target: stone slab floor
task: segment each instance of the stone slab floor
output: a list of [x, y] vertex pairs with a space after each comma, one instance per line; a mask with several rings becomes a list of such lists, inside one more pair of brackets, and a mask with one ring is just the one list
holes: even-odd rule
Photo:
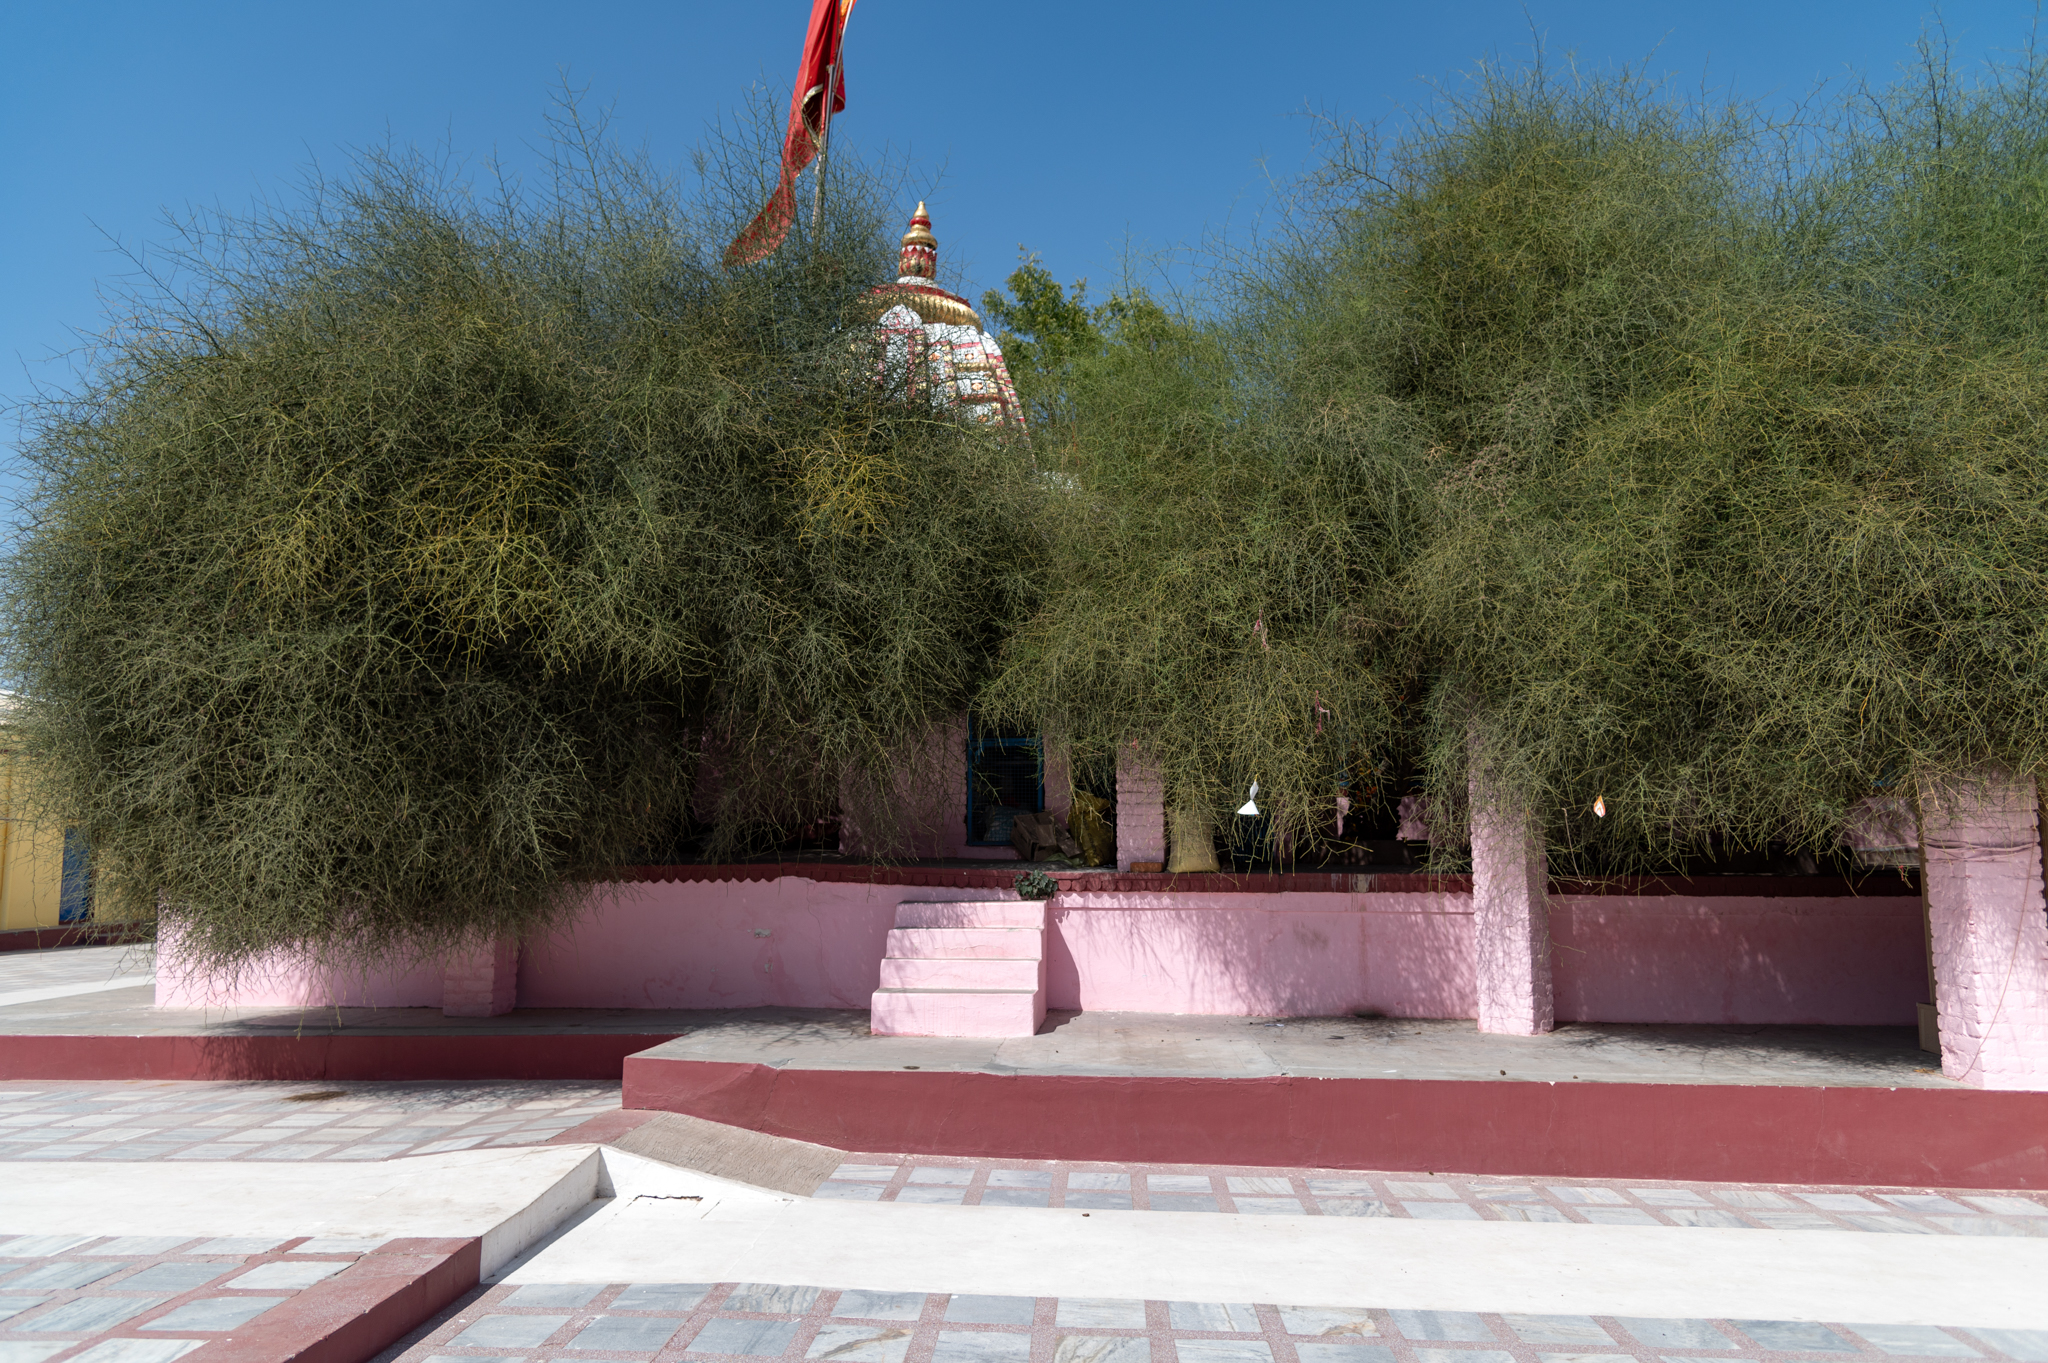
[[[1498, 1221], [2048, 1238], [2048, 1194], [1911, 1187], [1846, 1187], [1482, 1177], [1453, 1173], [947, 1158], [876, 1153], [851, 1155], [811, 1195], [848, 1201], [1460, 1221]], [[580, 1125], [619, 1111], [619, 1085], [596, 1082], [512, 1081], [307, 1084], [247, 1081], [0, 1081], [0, 1170], [8, 1161], [359, 1161], [577, 1140]]]
[[378, 1246], [378, 1241], [326, 1238], [43, 1235], [0, 1237], [0, 1363], [38, 1363], [57, 1358], [86, 1358], [92, 1363], [166, 1363], [212, 1340], [230, 1338], [235, 1330], [344, 1269]]
[[502, 1285], [469, 1302], [395, 1355], [406, 1363], [534, 1363], [559, 1358], [665, 1363], [676, 1360], [831, 1360], [850, 1363], [1688, 1363], [1692, 1360], [1812, 1360], [1977, 1359], [2048, 1363], [2048, 1331], [1762, 1320], [1658, 1319], [1396, 1310], [1349, 1306], [829, 1291], [807, 1286], [757, 1283], [631, 1283]]
[[[630, 1363], [808, 1359], [866, 1363], [1682, 1363], [1698, 1360], [1980, 1359], [2048, 1363], [2048, 1330], [1789, 1319], [1659, 1319], [1383, 1309], [1364, 1280], [1348, 1301], [1186, 1301], [864, 1292], [776, 1282], [536, 1282], [544, 1257], [513, 1282], [486, 1287], [388, 1352], [385, 1360]], [[618, 1086], [586, 1083], [344, 1084], [106, 1082], [0, 1083], [0, 1363], [165, 1363], [243, 1326], [375, 1245], [271, 1238], [20, 1236], [7, 1227], [5, 1187], [57, 1162], [401, 1160], [416, 1154], [577, 1141], [579, 1126], [617, 1110]], [[813, 1194], [823, 1202], [1210, 1213], [1216, 1218], [1336, 1218], [1640, 1227], [1662, 1236], [1715, 1236], [1732, 1229], [2012, 1238], [2016, 1251], [2048, 1235], [2048, 1194], [1919, 1188], [1821, 1188], [1470, 1177], [1431, 1171], [1347, 1171], [942, 1159], [852, 1154]], [[1837, 1236], [1815, 1236], [1819, 1259]]]

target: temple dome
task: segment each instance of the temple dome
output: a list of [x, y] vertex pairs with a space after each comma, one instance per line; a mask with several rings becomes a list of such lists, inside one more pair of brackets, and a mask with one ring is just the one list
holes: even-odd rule
[[876, 329], [886, 346], [888, 372], [912, 394], [930, 390], [943, 402], [982, 423], [1023, 428], [1022, 410], [997, 341], [965, 298], [936, 286], [937, 243], [924, 202], [920, 201], [901, 242], [898, 280], [872, 291], [883, 310]]
[[938, 287], [936, 283], [937, 243], [924, 202], [920, 201], [901, 240], [899, 259], [899, 276], [895, 284], [881, 286], [874, 291], [890, 304], [910, 307], [926, 322], [983, 329], [981, 320], [967, 299]]

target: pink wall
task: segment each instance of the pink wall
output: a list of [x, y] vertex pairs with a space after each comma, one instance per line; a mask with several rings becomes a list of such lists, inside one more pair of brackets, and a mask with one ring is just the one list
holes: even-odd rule
[[1919, 899], [1909, 896], [1815, 898], [1552, 895], [1549, 908], [1557, 1021], [1912, 1025], [1925, 990], [1926, 961]]
[[300, 1007], [311, 1006], [440, 1007], [442, 1003], [442, 969], [434, 963], [407, 968], [366, 970], [358, 966], [332, 965], [274, 954], [229, 975], [213, 975], [181, 958], [175, 926], [162, 927], [157, 947], [154, 1004], [160, 1008], [200, 1009], [228, 1007]]
[[[1068, 891], [1053, 902], [1049, 950], [1049, 1005], [1055, 1008], [1303, 1017], [1368, 1010], [1404, 1017], [1472, 1017], [1476, 1007], [1472, 899], [1460, 890], [1388, 892], [1332, 889], [1326, 892]], [[1926, 978], [1917, 897], [1854, 898], [1552, 895], [1550, 910], [1559, 1021], [1910, 1024]], [[623, 1008], [868, 1007], [897, 902], [999, 898], [989, 890], [788, 877], [771, 879], [644, 882], [608, 887], [583, 918], [553, 939], [526, 943], [518, 968], [518, 1006]], [[352, 1004], [440, 1006], [437, 968], [373, 977], [272, 966], [223, 991], [180, 977], [173, 950], [160, 959], [158, 997], [161, 1006]]]
[[[1473, 1006], [1469, 896], [1445, 894], [1207, 894], [1138, 892], [1065, 894], [1053, 903], [1048, 948], [1048, 1003], [1051, 1008], [1312, 1017], [1369, 1008], [1397, 1017], [1470, 1017]], [[628, 886], [544, 950], [529, 946], [522, 961], [519, 994], [521, 1006], [698, 1008], [772, 1005], [866, 1008], [877, 985], [884, 944], [898, 901], [986, 899], [988, 891], [816, 882], [792, 877], [766, 882], [693, 882]]]
[[[1162, 891], [1067, 893], [1054, 901], [1047, 949], [1051, 1008], [1310, 1017], [1366, 1009], [1400, 1017], [1472, 1017], [1476, 1011], [1475, 946], [1470, 896], [1462, 893], [1200, 893]], [[1557, 895], [1551, 901], [1558, 1016], [1563, 1021], [1912, 1024], [1925, 975], [1918, 900], [1911, 897], [1726, 897]], [[523, 1006], [731, 1007], [761, 1004], [864, 1008], [877, 981], [883, 941], [898, 900], [973, 899], [989, 892], [816, 882], [791, 877], [769, 882], [704, 882], [631, 886], [548, 951], [527, 950], [519, 993]]]
[[[1470, 915], [1463, 894], [1189, 894], [1184, 892], [1067, 894], [1054, 902], [1048, 951], [1048, 1004], [1057, 1009], [1308, 1016], [1372, 1008], [1398, 1017], [1470, 1016], [1472, 1008]], [[877, 985], [884, 944], [898, 901], [992, 898], [986, 891], [817, 882], [791, 877], [767, 882], [693, 882], [628, 886], [543, 950], [530, 944], [521, 962], [520, 1006], [697, 1008], [771, 1005], [866, 1008]]]
[[587, 915], [554, 939], [528, 945], [521, 962], [519, 1001], [524, 1007], [729, 1008], [775, 1005], [866, 1009], [877, 986], [885, 939], [899, 900], [956, 900], [991, 897], [987, 891], [931, 889], [879, 883], [821, 883], [796, 876], [772, 880], [641, 883], [610, 887]]
[[1277, 894], [1108, 893], [1064, 895], [1054, 902], [1049, 949], [1048, 1003], [1051, 1008], [1264, 1016], [1324, 1016], [1366, 1009], [1400, 1017], [1469, 1017], [1473, 1011], [1472, 931], [1468, 895], [1305, 893]]

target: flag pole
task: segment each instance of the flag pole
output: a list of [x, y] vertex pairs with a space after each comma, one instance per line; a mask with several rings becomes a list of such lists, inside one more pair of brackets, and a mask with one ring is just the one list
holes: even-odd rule
[[814, 186], [814, 202], [811, 226], [814, 237], [818, 229], [822, 208], [822, 196], [825, 183], [832, 109], [837, 88], [838, 62], [827, 66], [825, 87], [821, 111], [821, 126], [817, 149], [817, 169]]
[[[834, 104], [839, 91], [840, 72], [844, 63], [836, 61], [827, 65], [825, 88], [822, 101], [820, 131], [817, 143], [817, 170], [814, 188], [814, 201], [811, 227], [814, 235], [818, 231], [822, 210], [822, 197], [826, 176], [830, 126]], [[844, 34], [855, 0], [837, 0], [839, 12], [836, 55], [843, 56]]]

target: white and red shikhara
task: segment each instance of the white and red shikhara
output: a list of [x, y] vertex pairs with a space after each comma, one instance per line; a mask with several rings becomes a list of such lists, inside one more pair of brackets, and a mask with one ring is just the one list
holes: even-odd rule
[[1026, 422], [999, 345], [967, 300], [936, 285], [937, 244], [924, 202], [920, 202], [902, 239], [898, 280], [872, 291], [883, 308], [875, 332], [882, 342], [879, 379], [913, 398], [929, 398], [981, 424], [1022, 431]]

